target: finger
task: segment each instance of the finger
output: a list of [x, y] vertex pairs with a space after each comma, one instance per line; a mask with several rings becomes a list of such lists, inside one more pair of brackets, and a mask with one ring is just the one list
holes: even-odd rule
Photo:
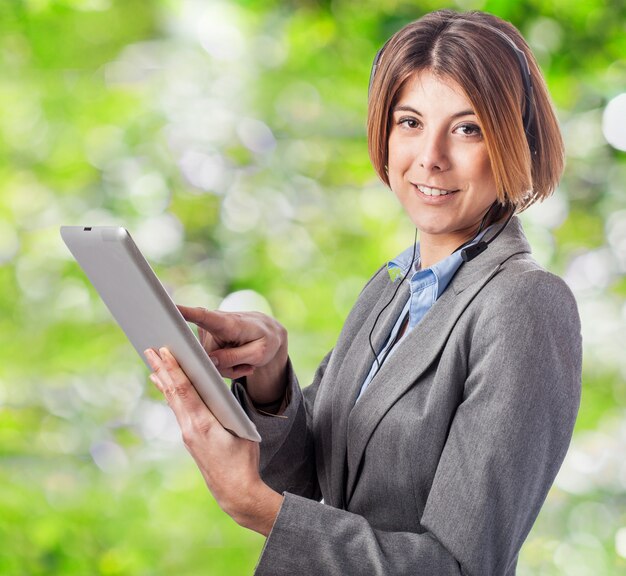
[[183, 442], [193, 455], [198, 442], [202, 445], [206, 440], [206, 435], [213, 429], [226, 432], [222, 425], [204, 403], [188, 378], [170, 351], [166, 348], [161, 348], [159, 352], [161, 357], [161, 361], [170, 381], [165, 383], [164, 390], [166, 398], [176, 417], [181, 430]]
[[265, 339], [258, 339], [236, 347], [222, 348], [211, 351], [210, 356], [215, 365], [219, 367], [221, 371], [241, 365], [248, 365], [254, 367], [259, 367], [265, 365], [272, 358], [266, 358], [267, 351], [267, 344]]
[[167, 376], [163, 379], [161, 373], [158, 369], [157, 374], [164, 384], [166, 392], [171, 398], [175, 402], [184, 406], [190, 412], [205, 406], [202, 400], [190, 381], [170, 351], [166, 348], [161, 348], [159, 352], [162, 364], [162, 368]]
[[164, 389], [162, 384], [157, 374], [155, 373], [150, 373], [149, 378], [155, 385], [159, 391], [163, 394], [164, 394]]
[[195, 324], [198, 328], [197, 332], [198, 338], [202, 345], [209, 344], [211, 348], [215, 346], [211, 344], [215, 341], [214, 340], [211, 334], [203, 327], [202, 323], [203, 313], [209, 311], [203, 308], [189, 307], [181, 305], [176, 305], [181, 314], [186, 321]]
[[198, 327], [198, 338], [201, 344], [205, 350], [209, 353], [218, 348], [219, 346], [213, 337], [208, 331], [201, 327]]
[[159, 353], [153, 349], [146, 349], [144, 354], [150, 366], [154, 372], [149, 377], [151, 381], [155, 383], [161, 392], [165, 395], [166, 389], [172, 385], [172, 380]]
[[160, 358], [158, 352], [153, 348], [149, 348], [144, 350], [144, 355], [148, 363], [153, 370], [155, 370], [156, 364]]
[[226, 315], [216, 311], [212, 311], [199, 307], [190, 307], [178, 305], [178, 308], [185, 320], [189, 321], [210, 332], [215, 332], [216, 334], [223, 333], [225, 329], [228, 330], [230, 323]]
[[[155, 356], [158, 357], [158, 353], [153, 349], [152, 348], [144, 350], [144, 355], [150, 366], [154, 370], [156, 369]], [[163, 385], [155, 371], [149, 375], [149, 378], [161, 393], [164, 393]]]
[[239, 365], [232, 368], [220, 371], [221, 375], [226, 378], [235, 379], [250, 376], [255, 373], [255, 367], [248, 365]]
[[153, 350], [147, 350], [145, 354], [152, 368], [155, 372], [156, 377], [169, 404], [176, 416], [180, 426], [183, 430], [196, 421], [201, 421], [204, 429], [217, 420], [208, 409], [183, 371], [167, 348], [161, 348], [158, 354]]

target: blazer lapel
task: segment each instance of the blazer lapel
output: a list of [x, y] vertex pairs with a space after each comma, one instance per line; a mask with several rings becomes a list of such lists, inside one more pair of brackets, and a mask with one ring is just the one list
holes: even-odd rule
[[[344, 500], [344, 493], [346, 473], [346, 454], [348, 421], [361, 387], [372, 365], [374, 358], [370, 348], [369, 335], [373, 328], [372, 341], [375, 350], [381, 349], [395, 322], [406, 302], [409, 294], [409, 289], [406, 283], [402, 285], [389, 306], [383, 310], [386, 304], [391, 300], [398, 285], [387, 280], [378, 300], [357, 330], [352, 329], [352, 336], [347, 350], [342, 356], [342, 363], [336, 370], [334, 380], [345, 384], [341, 386], [333, 386], [329, 389], [332, 396], [332, 428], [326, 428], [322, 445], [332, 445], [331, 470], [329, 481], [331, 495], [328, 503], [341, 508], [345, 507]], [[375, 321], [380, 313], [380, 318]]]
[[[420, 377], [437, 357], [459, 317], [486, 283], [496, 274], [503, 262], [515, 254], [531, 251], [523, 236], [518, 219], [514, 218], [502, 234], [498, 243], [491, 244], [489, 250], [471, 262], [462, 265], [448, 288], [421, 321], [398, 346], [394, 353], [394, 361], [384, 364], [381, 369], [356, 405], [354, 391], [358, 391], [371, 364], [371, 354], [366, 356], [352, 385], [349, 396], [342, 399], [336, 396], [337, 409], [341, 411], [342, 420], [347, 419], [347, 428], [342, 421], [341, 431], [345, 430], [346, 437], [340, 440], [347, 443], [346, 463], [348, 468], [345, 489], [345, 503], [349, 502], [358, 478], [361, 459], [371, 436], [379, 422], [391, 407]], [[384, 334], [388, 334], [402, 307], [399, 303], [394, 307], [393, 314], [387, 316]], [[356, 336], [354, 346], [369, 347], [362, 331]], [[341, 381], [352, 381], [346, 373]], [[402, 300], [402, 306], [406, 301], [406, 295]]]

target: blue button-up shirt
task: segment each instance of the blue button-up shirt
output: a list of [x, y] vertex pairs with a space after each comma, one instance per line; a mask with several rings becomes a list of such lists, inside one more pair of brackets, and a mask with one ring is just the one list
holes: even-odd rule
[[[463, 262], [460, 250], [454, 253], [430, 267], [425, 269], [420, 269], [419, 243], [416, 247], [416, 255], [412, 273], [409, 278], [410, 294], [409, 298], [398, 318], [387, 340], [375, 359], [369, 372], [362, 385], [357, 401], [359, 400], [378, 370], [378, 364], [393, 353], [395, 347], [422, 319], [435, 302], [443, 293], [453, 277]], [[410, 266], [414, 248], [411, 246], [394, 259], [388, 263], [387, 268], [392, 281], [400, 282]], [[408, 313], [408, 323], [404, 333], [397, 341], [396, 339]]]

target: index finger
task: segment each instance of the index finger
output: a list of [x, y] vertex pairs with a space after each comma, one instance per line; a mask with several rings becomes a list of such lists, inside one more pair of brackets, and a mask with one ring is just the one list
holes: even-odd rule
[[224, 324], [224, 317], [217, 312], [208, 310], [200, 307], [189, 307], [181, 305], [176, 305], [185, 320], [193, 323], [210, 332], [223, 332], [225, 327]]

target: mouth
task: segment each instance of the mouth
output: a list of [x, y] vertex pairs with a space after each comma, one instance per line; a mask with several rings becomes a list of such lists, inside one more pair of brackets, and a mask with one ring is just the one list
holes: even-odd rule
[[443, 188], [433, 188], [430, 186], [425, 186], [422, 184], [415, 184], [415, 186], [420, 192], [426, 196], [446, 196], [449, 194], [453, 194], [459, 190], [447, 190]]
[[434, 196], [443, 196], [452, 194], [459, 191], [457, 190], [448, 190], [440, 188], [430, 187], [420, 184], [416, 184], [417, 189], [425, 195], [433, 197]]

